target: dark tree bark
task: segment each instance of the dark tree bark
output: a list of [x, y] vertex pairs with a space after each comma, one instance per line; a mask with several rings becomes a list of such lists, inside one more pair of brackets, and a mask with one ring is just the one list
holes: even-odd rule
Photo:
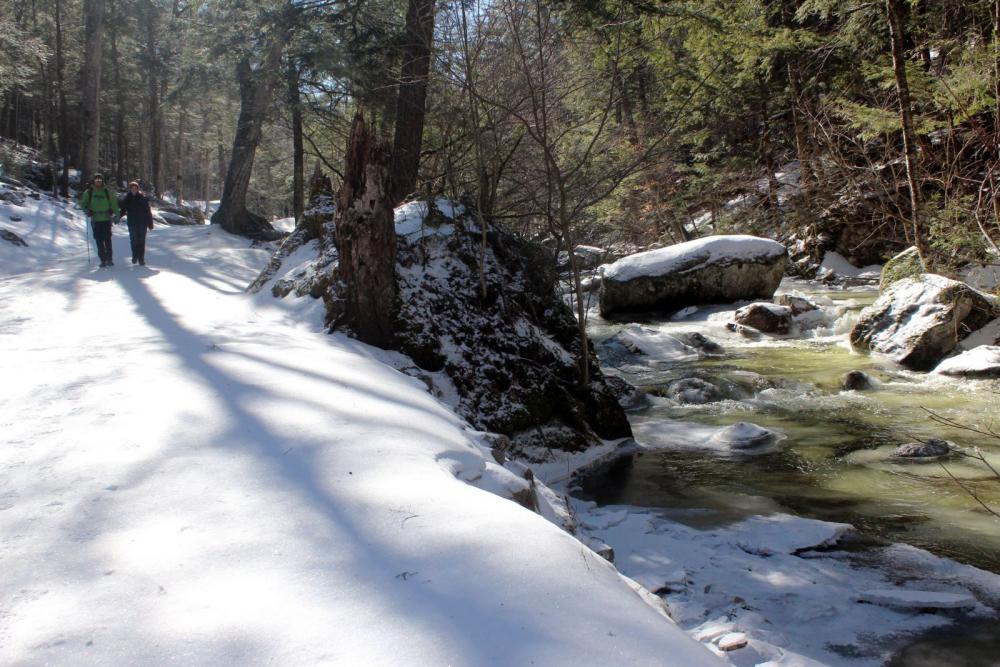
[[435, 0], [409, 0], [405, 28], [405, 39], [395, 122], [395, 130], [392, 154], [392, 200], [397, 204], [416, 189], [425, 116], [425, 105], [434, 27]]
[[[257, 215], [252, 223], [246, 205], [246, 197], [252, 173], [256, 150], [261, 138], [263, 124], [267, 110], [273, 98], [273, 93], [278, 76], [281, 54], [288, 37], [288, 29], [280, 30], [270, 45], [263, 63], [254, 71], [248, 55], [241, 59], [237, 66], [241, 105], [233, 144], [219, 208], [212, 217], [212, 224], [218, 224], [231, 233], [257, 235], [271, 226]], [[257, 227], [267, 227], [259, 230], [251, 227]]]
[[177, 103], [178, 101], [178, 118], [177, 133], [174, 146], [175, 156], [174, 166], [175, 172], [175, 182], [174, 186], [177, 205], [181, 205], [183, 196], [184, 162], [183, 158], [184, 154], [183, 147], [187, 111], [183, 99], [182, 93], [178, 92]]
[[105, 4], [105, 0], [85, 0], [84, 5], [86, 42], [85, 47], [83, 75], [82, 135], [83, 135], [81, 174], [84, 184], [98, 169], [98, 154], [100, 143], [100, 97], [101, 69]]
[[389, 347], [392, 342], [393, 321], [398, 308], [397, 287], [395, 274], [396, 250], [393, 204], [389, 190], [389, 153], [385, 146], [375, 143], [369, 135], [363, 118], [358, 113], [353, 121], [345, 158], [344, 180], [339, 192], [336, 219], [336, 242], [339, 258], [339, 275], [346, 285], [344, 310], [342, 319], [361, 341], [381, 347]]
[[[111, 20], [109, 37], [111, 52], [111, 60], [115, 92], [114, 139], [114, 165], [113, 170], [118, 180], [122, 180], [127, 175], [128, 163], [125, 123], [125, 107], [124, 92], [121, 79], [121, 70], [117, 44], [118, 40], [116, 20]], [[109, 8], [112, 17], [117, 17], [118, 13], [115, 1], [113, 0]]]
[[59, 150], [62, 162], [62, 176], [58, 179], [60, 183], [59, 188], [60, 194], [64, 197], [68, 197], [69, 167], [70, 160], [69, 153], [68, 128], [68, 118], [64, 74], [65, 62], [62, 26], [62, 0], [55, 0], [56, 57], [56, 74], [58, 90], [59, 118]]
[[149, 174], [154, 192], [158, 194], [162, 191], [161, 172], [162, 116], [160, 106], [159, 81], [160, 57], [157, 46], [157, 38], [159, 22], [159, 10], [151, 0], [146, 0], [144, 21], [146, 28], [145, 57], [148, 70], [146, 74], [147, 84], [147, 116], [149, 124], [149, 134], [147, 151], [149, 162]]
[[303, 134], [303, 120], [299, 86], [299, 74], [298, 69], [293, 61], [289, 59], [287, 78], [289, 101], [291, 108], [291, 117], [293, 144], [293, 191], [292, 195], [293, 207], [293, 215], [297, 223], [302, 218], [304, 207], [304, 157]]
[[902, 0], [886, 0], [886, 8], [890, 32], [893, 63], [904, 143], [904, 154], [911, 205], [911, 227], [914, 243], [924, 268], [928, 269], [928, 250], [922, 227], [917, 169], [918, 158], [912, 114], [912, 105], [905, 65], [903, 14]]

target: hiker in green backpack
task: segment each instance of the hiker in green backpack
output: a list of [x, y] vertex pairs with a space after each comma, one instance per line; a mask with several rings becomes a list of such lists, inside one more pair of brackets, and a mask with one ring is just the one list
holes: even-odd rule
[[117, 203], [117, 199], [104, 183], [103, 174], [95, 174], [91, 185], [82, 195], [80, 201], [81, 206], [90, 219], [100, 261], [101, 268], [113, 266], [112, 255], [112, 238], [111, 227]]

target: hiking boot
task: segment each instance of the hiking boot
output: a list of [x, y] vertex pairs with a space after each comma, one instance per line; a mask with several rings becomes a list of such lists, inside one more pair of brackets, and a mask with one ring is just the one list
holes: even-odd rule
[[106, 268], [107, 266], [107, 262], [102, 261], [100, 264], [100, 268]]
[[144, 259], [139, 259], [141, 260], [138, 260], [139, 265], [143, 266], [147, 265], [146, 264]]
[[131, 262], [133, 265], [138, 263], [139, 261], [136, 257], [132, 257], [131, 260]]

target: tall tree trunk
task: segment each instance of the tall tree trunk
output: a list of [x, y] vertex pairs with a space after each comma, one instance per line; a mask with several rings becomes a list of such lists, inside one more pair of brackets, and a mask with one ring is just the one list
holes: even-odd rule
[[291, 112], [293, 147], [293, 190], [292, 195], [293, 213], [296, 223], [302, 218], [304, 207], [304, 157], [303, 134], [303, 119], [299, 87], [299, 72], [294, 62], [290, 57], [287, 73], [288, 94], [291, 107]]
[[[121, 79], [121, 70], [117, 45], [117, 22], [113, 19], [110, 23], [110, 38], [111, 56], [115, 94], [114, 145], [115, 165], [114, 170], [118, 180], [124, 180], [128, 170], [125, 131], [125, 108], [124, 92]], [[118, 17], [116, 0], [112, 0], [109, 9], [112, 17]]]
[[160, 169], [161, 159], [162, 116], [160, 107], [159, 88], [159, 78], [160, 58], [157, 47], [157, 38], [159, 22], [159, 9], [152, 0], [145, 0], [146, 17], [144, 17], [146, 29], [145, 58], [147, 62], [147, 115], [149, 126], [149, 135], [147, 149], [149, 175], [154, 193], [159, 194], [162, 190], [161, 174]]
[[60, 183], [60, 192], [63, 197], [68, 197], [69, 165], [68, 116], [66, 105], [66, 96], [64, 76], [65, 66], [62, 25], [62, 0], [55, 0], [56, 57], [56, 75], [58, 91], [59, 119], [59, 148], [62, 164], [62, 175], [58, 179]]
[[359, 113], [353, 120], [345, 158], [344, 179], [339, 192], [336, 220], [336, 244], [339, 256], [339, 276], [346, 283], [343, 319], [361, 341], [381, 347], [387, 347], [392, 343], [393, 322], [397, 309], [397, 287], [395, 274], [396, 242], [392, 201], [389, 190], [389, 153], [385, 146], [377, 144], [370, 138], [363, 117]]
[[790, 102], [797, 157], [799, 164], [799, 182], [803, 193], [807, 195], [812, 191], [813, 172], [810, 158], [809, 141], [806, 131], [805, 123], [801, 116], [801, 84], [798, 57], [794, 55], [789, 55], [787, 63], [787, 69], [789, 84]]
[[175, 157], [174, 165], [175, 171], [175, 185], [174, 185], [176, 201], [177, 205], [182, 205], [183, 192], [184, 164], [183, 158], [184, 154], [183, 148], [186, 117], [186, 108], [183, 101], [183, 93], [179, 91], [177, 96], [178, 110], [178, 119], [177, 132], [174, 149]]
[[928, 251], [922, 227], [917, 169], [918, 158], [915, 141], [915, 134], [912, 116], [912, 106], [905, 65], [903, 14], [902, 0], [886, 0], [886, 8], [890, 31], [893, 65], [898, 98], [904, 145], [904, 153], [911, 206], [911, 226], [912, 236], [924, 269], [928, 269]]
[[82, 177], [84, 184], [98, 169], [98, 153], [100, 142], [100, 98], [101, 68], [105, 6], [105, 0], [84, 0], [85, 26], [85, 46], [83, 76], [83, 98], [82, 121], [83, 137], [82, 160]]
[[416, 190], [425, 114], [425, 104], [433, 41], [435, 0], [409, 0], [405, 28], [405, 38], [395, 121], [395, 130], [392, 155], [392, 199], [395, 204]]
[[285, 27], [274, 37], [264, 61], [255, 72], [251, 66], [249, 56], [242, 58], [237, 66], [237, 76], [240, 86], [241, 105], [230, 159], [225, 178], [220, 206], [212, 217], [212, 222], [235, 234], [248, 233], [246, 199], [252, 173], [256, 150], [260, 141], [264, 119], [277, 81], [281, 54], [290, 32]]

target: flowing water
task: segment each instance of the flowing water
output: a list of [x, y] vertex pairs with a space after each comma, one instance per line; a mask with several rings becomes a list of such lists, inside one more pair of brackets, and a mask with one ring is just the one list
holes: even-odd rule
[[[1000, 511], [1000, 482], [982, 462], [956, 455], [939, 462], [901, 463], [889, 459], [892, 451], [899, 444], [938, 436], [966, 448], [980, 447], [989, 461], [1000, 470], [1000, 439], [940, 423], [936, 418], [975, 428], [1000, 430], [1000, 388], [988, 382], [951, 379], [906, 371], [885, 360], [851, 353], [845, 337], [859, 310], [877, 297], [874, 288], [833, 291], [813, 285], [787, 283], [782, 290], [800, 292], [824, 304], [823, 326], [786, 338], [765, 337], [754, 342], [724, 329], [733, 308], [704, 308], [676, 320], [652, 318], [637, 324], [609, 323], [594, 315], [590, 326], [605, 368], [651, 394], [647, 404], [630, 415], [638, 442], [651, 448], [616, 469], [583, 481], [581, 493], [603, 504], [624, 504], [663, 508], [685, 522], [725, 522], [766, 511], [784, 511], [819, 519], [850, 523], [870, 538], [908, 543], [995, 572], [1000, 572], [1000, 521], [974, 499]], [[781, 433], [781, 439], [765, 454], [742, 456], [686, 446], [683, 424], [725, 426], [744, 420]], [[692, 377], [703, 379], [718, 389], [712, 400], [697, 405], [670, 399], [670, 382]], [[697, 359], [673, 340], [697, 331], [723, 346], [721, 353]], [[841, 391], [841, 376], [850, 370], [863, 370], [878, 381], [874, 391]], [[697, 507], [714, 512], [690, 512]]]

